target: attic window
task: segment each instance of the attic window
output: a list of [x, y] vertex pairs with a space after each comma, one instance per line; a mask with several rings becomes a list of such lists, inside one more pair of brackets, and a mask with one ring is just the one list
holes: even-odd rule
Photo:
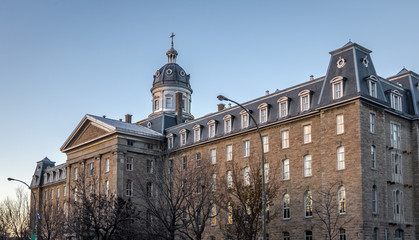
[[216, 122], [215, 120], [211, 120], [207, 123], [208, 127], [208, 132], [209, 130], [208, 134], [209, 138], [211, 138], [215, 137], [216, 128], [215, 124], [216, 126]]
[[259, 112], [259, 123], [264, 123], [268, 121], [268, 105], [267, 103], [263, 103], [258, 106]]
[[303, 90], [298, 94], [300, 97], [300, 111], [302, 112], [306, 111], [310, 109], [310, 95], [311, 91], [309, 90]]
[[342, 97], [343, 95], [343, 82], [344, 78], [341, 76], [336, 76], [329, 82], [332, 84], [333, 98], [334, 99], [338, 99]]
[[166, 136], [167, 140], [167, 143], [168, 149], [172, 149], [174, 144], [174, 137], [172, 133], [171, 133]]
[[288, 106], [289, 98], [285, 96], [283, 97], [282, 97], [277, 101], [279, 105], [279, 118], [282, 118], [288, 115]]
[[229, 114], [223, 117], [224, 123], [224, 133], [230, 133], [232, 129], [232, 116]]
[[376, 98], [377, 96], [377, 84], [378, 78], [376, 77], [377, 76], [371, 75], [367, 77], [366, 80], [368, 84], [369, 91], [369, 95]]
[[193, 127], [194, 133], [194, 142], [196, 142], [200, 141], [201, 137], [201, 125], [198, 124]]
[[186, 145], [187, 139], [187, 130], [185, 129], [183, 129], [179, 131], [180, 137], [180, 145], [182, 146]]
[[241, 126], [242, 128], [246, 128], [249, 127], [249, 115], [247, 111], [246, 110], [242, 110], [240, 113], [241, 117]]
[[391, 106], [392, 108], [398, 111], [402, 111], [402, 94], [397, 90], [393, 90], [390, 92], [390, 96]]

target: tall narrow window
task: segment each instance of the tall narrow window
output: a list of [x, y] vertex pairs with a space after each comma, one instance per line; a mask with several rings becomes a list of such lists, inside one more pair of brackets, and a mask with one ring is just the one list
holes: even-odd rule
[[152, 174], [154, 170], [154, 161], [149, 159], [148, 161], [147, 159], [147, 173]]
[[377, 214], [378, 210], [377, 194], [377, 188], [375, 184], [372, 189], [372, 212], [373, 214]]
[[398, 240], [404, 240], [404, 231], [401, 229], [397, 229], [395, 232], [395, 238], [393, 239]]
[[232, 171], [228, 170], [230, 171], [227, 171], [226, 176], [227, 174], [227, 187], [229, 188], [233, 187], [233, 182]]
[[289, 130], [285, 130], [281, 131], [281, 142], [282, 148], [289, 148]]
[[372, 234], [372, 240], [378, 240], [378, 228], [374, 228]]
[[230, 133], [232, 129], [232, 117], [231, 115], [227, 115], [223, 117], [224, 123], [224, 133]]
[[169, 134], [167, 137], [167, 145], [168, 149], [172, 149], [174, 145], [174, 139], [172, 134]]
[[209, 138], [211, 138], [215, 137], [215, 131], [216, 133], [215, 124], [215, 120], [212, 120], [207, 123], [208, 127], [208, 134]]
[[199, 142], [201, 138], [201, 125], [198, 124], [193, 127], [194, 137], [194, 142]]
[[302, 112], [306, 111], [310, 109], [310, 90], [303, 90], [298, 94], [300, 97], [300, 111]]
[[333, 99], [338, 99], [342, 97], [343, 95], [343, 82], [344, 78], [342, 76], [338, 76], [331, 79], [330, 83], [332, 84], [333, 94]]
[[313, 239], [312, 236], [312, 231], [305, 231], [305, 240], [312, 240]]
[[195, 167], [200, 167], [201, 165], [201, 153], [196, 153], [195, 156]]
[[248, 157], [250, 154], [250, 141], [248, 140], [244, 141], [243, 142], [243, 155], [244, 157]]
[[303, 127], [303, 142], [304, 144], [312, 142], [311, 141], [311, 125], [306, 125], [304, 126]]
[[133, 159], [134, 158], [131, 157], [127, 158], [126, 169], [128, 171], [132, 171], [133, 169]]
[[153, 195], [153, 186], [152, 182], [147, 182], [146, 187], [146, 191], [147, 197], [151, 198]]
[[391, 143], [391, 147], [398, 149], [402, 148], [401, 147], [401, 129], [400, 125], [393, 123], [390, 124]]
[[371, 167], [372, 169], [376, 169], [376, 149], [375, 145], [371, 145]]
[[154, 108], [155, 112], [157, 109], [158, 111], [160, 107], [159, 106], [159, 100], [157, 97], [154, 101]]
[[217, 184], [217, 176], [214, 172], [212, 175], [211, 182], [211, 190], [214, 191], [215, 191], [217, 187], [216, 188]]
[[345, 229], [341, 228], [339, 230], [339, 240], [346, 240], [346, 233]]
[[338, 189], [338, 209], [340, 214], [346, 213], [346, 193], [345, 188], [344, 186], [340, 186]]
[[54, 199], [54, 189], [51, 189], [51, 200]]
[[290, 240], [290, 236], [289, 232], [283, 232], [283, 240]]
[[57, 200], [60, 196], [60, 188], [57, 188]]
[[77, 180], [78, 178], [78, 168], [74, 168], [74, 180]]
[[265, 177], [265, 183], [268, 183], [269, 181], [269, 163], [265, 163], [264, 165]]
[[105, 190], [104, 188], [105, 196], [108, 197], [109, 195], [109, 182], [107, 179], [105, 182]]
[[288, 97], [282, 97], [277, 101], [279, 105], [279, 118], [282, 118], [287, 116], [288, 114]]
[[63, 188], [63, 196], [66, 196], [66, 189], [67, 189], [65, 185]]
[[187, 158], [188, 157], [184, 156], [182, 158], [182, 170], [187, 170]]
[[282, 176], [283, 180], [286, 180], [290, 178], [290, 174], [289, 159], [286, 159], [282, 161]]
[[305, 177], [312, 176], [312, 157], [311, 155], [307, 155], [305, 156], [304, 157], [304, 175]]
[[247, 111], [243, 110], [240, 112], [241, 118], [241, 126], [242, 128], [246, 128], [249, 127], [249, 115]]
[[313, 213], [313, 202], [311, 190], [310, 192], [309, 190], [305, 192], [304, 197], [305, 213], [305, 217], [312, 217]]
[[89, 176], [93, 176], [94, 170], [94, 163], [89, 163], [88, 166], [88, 174]]
[[211, 164], [215, 164], [216, 162], [216, 149], [211, 149], [210, 152], [210, 158]]
[[110, 159], [108, 158], [106, 158], [105, 163], [105, 172], [109, 172], [110, 168]]
[[371, 75], [366, 78], [366, 79], [368, 83], [369, 91], [369, 95], [376, 98], [377, 96], [377, 84], [378, 78], [376, 76], [372, 75]]
[[169, 174], [172, 174], [173, 172], [173, 159], [169, 159], [168, 167], [169, 169]]
[[402, 183], [403, 181], [402, 168], [402, 164], [401, 155], [398, 153], [393, 151], [391, 154], [392, 160], [391, 165], [392, 163], [392, 178], [394, 182], [398, 183]]
[[[214, 226], [217, 224], [217, 218], [216, 220], [217, 212], [216, 204], [213, 203], [211, 206], [211, 225]], [[212, 238], [215, 240], [215, 237]]]
[[226, 159], [227, 161], [232, 160], [232, 145], [227, 145], [226, 148]]
[[289, 194], [285, 194], [283, 197], [283, 219], [289, 219], [290, 217], [290, 198]]
[[402, 222], [404, 220], [403, 197], [403, 192], [399, 191], [401, 190], [395, 189], [397, 190], [393, 191], [393, 205], [394, 221], [398, 222]]
[[180, 137], [180, 145], [182, 146], [186, 145], [187, 139], [187, 130], [185, 129], [181, 129], [183, 130], [179, 131]]
[[370, 126], [370, 133], [375, 133], [375, 115], [374, 113], [370, 113], [369, 118], [370, 122], [369, 120], [370, 124], [369, 124]]
[[249, 168], [248, 166], [244, 168], [243, 173], [244, 184], [242, 185], [246, 186], [249, 186], [250, 184], [250, 166]]
[[228, 224], [232, 224], [233, 222], [233, 208], [230, 202], [229, 202], [227, 206], [227, 222]]
[[172, 95], [169, 95], [169, 94], [165, 96], [165, 105], [167, 109], [169, 109], [173, 108], [172, 100], [172, 98], [173, 100]]
[[259, 123], [263, 123], [267, 122], [268, 118], [268, 104], [264, 103], [263, 103], [258, 106], [259, 112]]
[[340, 170], [345, 169], [345, 151], [343, 146], [337, 148], [337, 169]]
[[263, 147], [264, 153], [270, 152], [269, 151], [269, 137], [267, 136], [263, 136], [262, 139], [263, 143]]
[[336, 116], [336, 133], [339, 134], [340, 134], [344, 133], [344, 118], [343, 114], [340, 114]]
[[400, 94], [400, 92], [396, 90], [392, 90], [390, 94], [391, 106], [394, 109], [398, 111], [402, 111], [402, 94]]
[[127, 180], [126, 185], [126, 196], [132, 196], [133, 192], [133, 182], [131, 180]]

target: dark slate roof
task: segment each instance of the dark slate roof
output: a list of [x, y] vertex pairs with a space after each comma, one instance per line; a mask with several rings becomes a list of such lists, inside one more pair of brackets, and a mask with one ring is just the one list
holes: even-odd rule
[[192, 91], [189, 79], [190, 79], [190, 75], [186, 73], [184, 69], [177, 64], [175, 63], [167, 63], [162, 67], [158, 70], [154, 76], [153, 87], [151, 91], [156, 87], [163, 86], [176, 86], [186, 88], [190, 90], [192, 93]]

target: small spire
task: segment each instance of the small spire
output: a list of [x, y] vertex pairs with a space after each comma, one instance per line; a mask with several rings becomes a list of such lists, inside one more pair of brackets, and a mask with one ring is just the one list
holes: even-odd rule
[[173, 41], [175, 34], [172, 32], [171, 36], [169, 37], [172, 38], [171, 43], [171, 49], [168, 50], [166, 54], [168, 58], [168, 63], [176, 63], [176, 58], [178, 54], [176, 50], [173, 47]]
[[170, 37], [171, 39], [172, 37], [171, 44], [172, 49], [174, 44], [173, 41], [173, 40], [175, 36], [173, 32], [172, 33]]

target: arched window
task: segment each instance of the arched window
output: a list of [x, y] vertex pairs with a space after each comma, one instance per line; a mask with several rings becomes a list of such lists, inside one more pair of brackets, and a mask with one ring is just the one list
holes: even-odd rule
[[344, 186], [340, 186], [338, 189], [338, 204], [339, 208], [338, 209], [340, 214], [346, 213], [346, 191]]
[[404, 218], [403, 215], [403, 192], [397, 189], [398, 190], [393, 191], [393, 200], [394, 210], [393, 208], [394, 214], [394, 220], [397, 222], [402, 222]]
[[290, 217], [290, 198], [289, 194], [284, 194], [283, 199], [283, 219], [289, 219]]
[[304, 197], [305, 214], [305, 217], [311, 217], [313, 213], [313, 205], [312, 207], [313, 202], [312, 198], [312, 194], [310, 190], [309, 190], [305, 192]]

